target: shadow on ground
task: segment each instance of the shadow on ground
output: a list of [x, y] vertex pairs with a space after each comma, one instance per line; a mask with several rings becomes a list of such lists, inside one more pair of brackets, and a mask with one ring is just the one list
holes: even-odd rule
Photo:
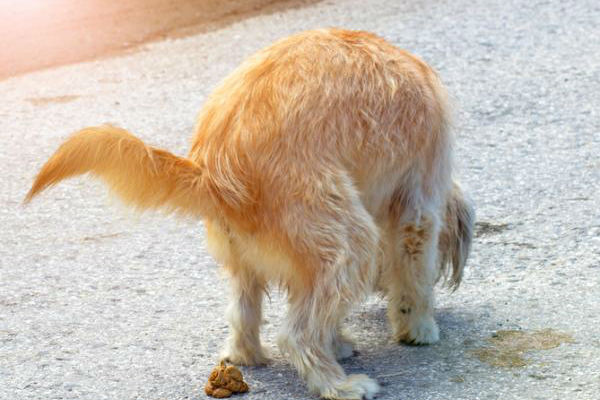
[[[367, 374], [378, 381], [383, 388], [379, 397], [387, 398], [395, 393], [402, 393], [403, 388], [418, 386], [424, 398], [428, 398], [426, 392], [436, 393], [467, 378], [453, 370], [455, 366], [468, 364], [474, 367], [481, 362], [467, 351], [475, 345], [475, 339], [464, 339], [476, 335], [474, 321], [482, 319], [478, 316], [447, 308], [439, 310], [436, 315], [443, 336], [439, 343], [429, 346], [411, 346], [394, 343], [391, 338], [386, 319], [386, 312], [382, 302], [376, 304], [368, 304], [352, 314], [346, 325], [349, 332], [356, 340], [358, 354], [341, 362], [346, 374]], [[252, 399], [258, 399], [268, 395], [271, 398], [312, 398], [304, 383], [284, 357], [275, 353], [273, 362], [267, 367], [243, 367], [243, 373], [251, 387], [251, 391], [247, 396]]]

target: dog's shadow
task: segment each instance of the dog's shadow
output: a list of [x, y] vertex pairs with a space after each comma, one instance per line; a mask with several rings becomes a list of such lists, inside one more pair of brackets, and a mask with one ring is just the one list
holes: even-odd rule
[[[403, 399], [429, 398], [436, 393], [447, 392], [453, 385], [455, 390], [460, 390], [459, 385], [466, 379], [464, 375], [471, 369], [477, 369], [480, 364], [470, 353], [476, 334], [479, 317], [467, 314], [462, 309], [442, 308], [435, 313], [441, 332], [440, 342], [427, 346], [412, 346], [396, 343], [392, 339], [386, 316], [385, 302], [374, 297], [347, 317], [345, 327], [350, 336], [356, 341], [356, 356], [340, 361], [347, 374], [366, 374], [378, 381], [382, 388], [376, 399]], [[248, 395], [248, 399], [317, 399], [318, 397], [309, 393], [304, 383], [284, 357], [276, 353], [273, 363], [267, 367], [247, 367], [243, 369], [252, 388]]]

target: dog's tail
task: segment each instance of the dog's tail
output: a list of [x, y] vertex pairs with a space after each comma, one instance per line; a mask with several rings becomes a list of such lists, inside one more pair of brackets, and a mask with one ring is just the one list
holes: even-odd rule
[[472, 242], [475, 217], [475, 212], [470, 200], [466, 199], [459, 185], [455, 183], [451, 191], [446, 205], [445, 218], [442, 230], [440, 233], [439, 244], [440, 276], [444, 276], [449, 286], [455, 290], [459, 287], [463, 275], [463, 271], [468, 258]]
[[192, 161], [172, 154], [166, 151], [147, 146], [139, 139], [125, 130], [108, 125], [86, 128], [76, 133], [60, 146], [53, 156], [48, 160], [39, 173], [25, 199], [25, 204], [42, 191], [64, 179], [89, 172], [103, 180], [111, 190], [115, 193], [127, 204], [139, 210], [161, 208], [184, 215], [202, 216], [207, 214], [208, 196], [204, 189], [202, 169]]

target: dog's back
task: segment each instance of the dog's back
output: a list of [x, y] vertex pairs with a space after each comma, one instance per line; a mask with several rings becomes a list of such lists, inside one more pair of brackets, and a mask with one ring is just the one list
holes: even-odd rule
[[286, 197], [296, 175], [304, 175], [311, 169], [344, 170], [360, 192], [364, 203], [372, 214], [378, 214], [403, 179], [413, 179], [408, 170], [421, 174], [420, 179], [431, 179], [430, 186], [444, 184], [432, 174], [441, 169], [449, 171], [450, 167], [435, 165], [448, 162], [449, 141], [446, 93], [435, 72], [417, 57], [395, 47], [371, 33], [330, 29], [302, 33], [280, 41], [251, 57], [213, 93], [200, 114], [190, 158], [203, 165], [211, 176], [216, 187], [227, 188], [228, 196], [224, 202], [237, 206], [241, 204], [263, 204], [278, 196]]

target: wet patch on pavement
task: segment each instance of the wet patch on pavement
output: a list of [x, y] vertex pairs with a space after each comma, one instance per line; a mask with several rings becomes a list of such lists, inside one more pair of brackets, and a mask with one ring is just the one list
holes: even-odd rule
[[481, 361], [496, 367], [515, 368], [527, 366], [530, 362], [525, 354], [531, 351], [553, 349], [564, 343], [575, 343], [571, 335], [550, 329], [536, 331], [502, 330], [496, 332], [488, 340], [488, 345], [478, 349], [473, 350], [472, 353]]

